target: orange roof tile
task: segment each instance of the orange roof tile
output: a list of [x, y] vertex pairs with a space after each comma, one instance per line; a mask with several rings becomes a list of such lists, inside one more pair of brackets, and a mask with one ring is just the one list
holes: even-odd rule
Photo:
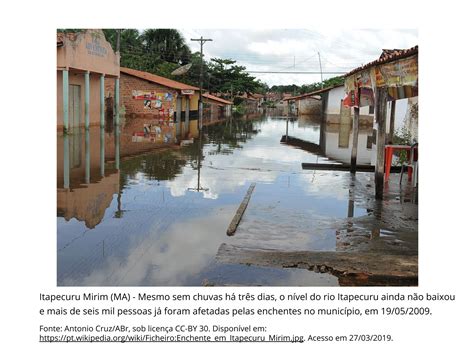
[[207, 93], [204, 93], [202, 96], [211, 100], [213, 100], [227, 105], [231, 105], [233, 104], [232, 102], [221, 98]]
[[199, 90], [199, 88], [186, 84], [179, 82], [163, 77], [153, 74], [146, 72], [128, 68], [124, 67], [121, 67], [120, 70], [123, 73], [152, 82], [171, 88], [181, 90]]
[[346, 74], [345, 73], [345, 77], [349, 76], [355, 73], [373, 66], [382, 64], [408, 57], [413, 55], [418, 54], [418, 45], [408, 49], [383, 49], [382, 53], [378, 59], [368, 63], [364, 65], [354, 69]]

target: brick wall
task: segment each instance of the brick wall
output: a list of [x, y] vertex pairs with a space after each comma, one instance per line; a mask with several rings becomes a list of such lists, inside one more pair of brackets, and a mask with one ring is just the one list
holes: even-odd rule
[[[176, 98], [178, 93], [176, 90], [169, 88], [138, 78], [122, 73], [121, 72], [120, 83], [120, 106], [125, 106], [126, 113], [126, 117], [158, 118], [159, 114], [157, 109], [148, 109], [144, 107], [144, 100], [132, 99], [132, 90], [139, 90], [161, 92], [167, 92], [173, 94], [172, 108], [176, 111]], [[107, 78], [105, 83], [106, 89], [106, 93], [111, 92], [113, 96], [114, 88], [114, 80]]]

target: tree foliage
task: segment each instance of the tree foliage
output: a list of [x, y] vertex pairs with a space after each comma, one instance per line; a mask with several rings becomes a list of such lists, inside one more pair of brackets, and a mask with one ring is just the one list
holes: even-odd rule
[[[141, 32], [136, 29], [121, 29], [120, 34], [120, 44], [121, 66], [148, 72], [189, 84], [197, 87], [200, 83], [200, 74], [201, 60], [199, 52], [192, 53], [184, 38], [177, 29], [147, 29]], [[235, 60], [224, 58], [212, 58], [208, 61], [204, 56], [203, 63], [203, 89], [215, 94], [219, 93], [228, 98], [232, 98], [247, 93], [259, 93], [264, 94], [268, 92], [301, 94], [344, 83], [344, 77], [334, 77], [317, 83], [306, 85], [275, 85], [271, 87], [252, 76], [246, 71], [246, 67], [237, 64]], [[106, 38], [116, 51], [118, 29], [103, 29]], [[186, 74], [179, 76], [170, 75], [178, 67], [189, 63], [193, 64]], [[82, 29], [58, 29], [58, 32], [76, 32], [83, 31]]]
[[[176, 29], [147, 29], [141, 33], [135, 29], [126, 29], [121, 31], [120, 38], [121, 65], [127, 67], [152, 73], [199, 87], [200, 79], [201, 58], [199, 52], [192, 53], [183, 36]], [[247, 73], [245, 67], [237, 64], [235, 60], [229, 59], [213, 58], [209, 61], [204, 58], [203, 63], [203, 88], [212, 93], [221, 93], [228, 97], [245, 93], [266, 92], [268, 86]], [[104, 34], [115, 50], [118, 30], [113, 29], [104, 29]], [[174, 76], [170, 73], [179, 67], [188, 63], [192, 64], [190, 70], [182, 76]]]
[[275, 85], [270, 88], [270, 91], [278, 93], [290, 93], [295, 95], [299, 94], [303, 94], [319, 90], [325, 88], [343, 84], [344, 82], [344, 76], [338, 76], [324, 80], [321, 85], [321, 82], [310, 84], [306, 84], [299, 86], [294, 84], [290, 85]]

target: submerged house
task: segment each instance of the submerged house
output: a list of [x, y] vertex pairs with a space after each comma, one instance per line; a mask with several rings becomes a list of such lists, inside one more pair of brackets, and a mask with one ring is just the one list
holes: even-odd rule
[[[199, 88], [150, 73], [128, 68], [120, 67], [120, 101], [125, 110], [125, 117], [130, 118], [150, 118], [173, 119], [176, 115], [176, 111], [180, 110], [183, 117], [188, 115], [190, 119], [196, 119], [198, 115], [198, 94]], [[107, 87], [111, 87], [113, 81], [107, 81]]]
[[220, 97], [215, 96], [208, 93], [203, 93], [203, 119], [209, 120], [220, 119], [228, 117], [231, 115], [232, 102], [224, 99]]
[[[417, 124], [418, 116], [417, 102], [418, 92], [418, 46], [403, 50], [397, 49], [383, 51], [379, 58], [353, 70], [345, 75], [345, 91], [346, 95], [343, 101], [344, 105], [355, 110], [354, 121], [354, 126], [358, 127], [359, 112], [362, 107], [375, 103], [375, 118], [376, 128], [375, 191], [376, 199], [383, 199], [383, 192], [384, 180], [390, 178], [390, 162], [393, 149], [410, 149], [410, 144], [417, 140], [413, 137], [409, 137], [408, 145], [402, 146], [394, 146], [390, 143], [394, 135], [396, 115], [399, 108], [399, 103], [406, 99], [408, 104], [404, 109], [404, 116], [407, 116], [407, 111], [413, 119], [411, 125]], [[385, 165], [386, 153], [388, 158], [387, 168]], [[353, 155], [357, 157], [357, 150], [353, 150]], [[415, 131], [414, 126], [411, 131]], [[415, 177], [415, 187], [417, 182]]]
[[102, 30], [86, 30], [81, 32], [69, 33], [57, 33], [57, 129], [63, 129], [68, 130], [72, 128], [103, 125], [105, 114], [105, 104], [103, 99], [105, 95], [104, 81], [116, 79], [120, 76], [120, 56], [114, 52], [110, 44], [105, 38]]
[[[182, 134], [190, 134], [194, 136], [198, 130], [198, 122], [199, 88], [194, 86], [183, 83], [150, 73], [125, 67], [120, 67], [120, 103], [124, 110], [125, 117], [132, 120], [127, 120], [127, 124], [132, 124], [135, 119], [144, 118], [147, 123], [170, 127], [174, 127], [172, 136], [178, 136]], [[232, 102], [223, 99], [216, 96], [203, 93], [203, 118], [213, 117], [220, 118], [230, 116]], [[108, 89], [113, 87], [113, 81], [109, 80], [106, 85]], [[136, 126], [143, 125], [143, 120]]]
[[234, 100], [237, 104], [240, 104], [244, 106], [246, 112], [250, 113], [253, 112], [257, 112], [257, 111], [259, 107], [259, 100], [248, 93], [244, 93], [244, 94], [236, 96]]
[[[386, 121], [387, 141], [392, 141], [395, 130], [404, 128], [411, 133], [412, 138], [417, 138], [417, 117], [414, 113], [418, 106], [417, 64], [418, 46], [406, 50], [398, 49], [383, 49], [378, 59], [361, 67], [357, 68], [346, 74], [345, 85], [345, 94], [344, 105], [354, 113], [354, 108], [359, 107], [361, 117], [369, 109], [369, 114], [374, 118], [375, 94], [375, 89], [386, 85], [388, 92], [386, 115], [390, 118]], [[384, 81], [384, 77], [388, 78], [387, 83]]]
[[[123, 110], [128, 125], [135, 125], [136, 130], [143, 130], [143, 124], [161, 126], [160, 130], [166, 134], [167, 140], [172, 140], [176, 137], [182, 134], [197, 134], [198, 128], [197, 120], [198, 114], [199, 88], [150, 73], [125, 67], [120, 67], [120, 104]], [[113, 83], [111, 80], [106, 83], [108, 88], [112, 87]], [[180, 121], [180, 124], [174, 124]]]
[[308, 93], [289, 97], [283, 100], [288, 102], [288, 110], [290, 114], [299, 115], [317, 115], [321, 114], [321, 96], [318, 95], [318, 91]]

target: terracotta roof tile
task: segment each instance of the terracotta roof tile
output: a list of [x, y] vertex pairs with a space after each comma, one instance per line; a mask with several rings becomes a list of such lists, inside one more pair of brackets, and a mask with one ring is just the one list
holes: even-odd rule
[[345, 73], [345, 77], [349, 76], [355, 73], [373, 66], [382, 64], [414, 55], [418, 53], [418, 45], [408, 49], [383, 49], [382, 53], [378, 59], [368, 63], [364, 65], [354, 69], [346, 74]]
[[124, 67], [121, 67], [120, 70], [123, 73], [155, 83], [161, 85], [171, 88], [181, 90], [199, 90], [199, 88], [186, 84], [179, 82], [163, 77], [154, 74]]
[[212, 100], [225, 104], [230, 105], [232, 105], [232, 102], [221, 98], [207, 93], [204, 93], [203, 96], [204, 97], [209, 99]]

